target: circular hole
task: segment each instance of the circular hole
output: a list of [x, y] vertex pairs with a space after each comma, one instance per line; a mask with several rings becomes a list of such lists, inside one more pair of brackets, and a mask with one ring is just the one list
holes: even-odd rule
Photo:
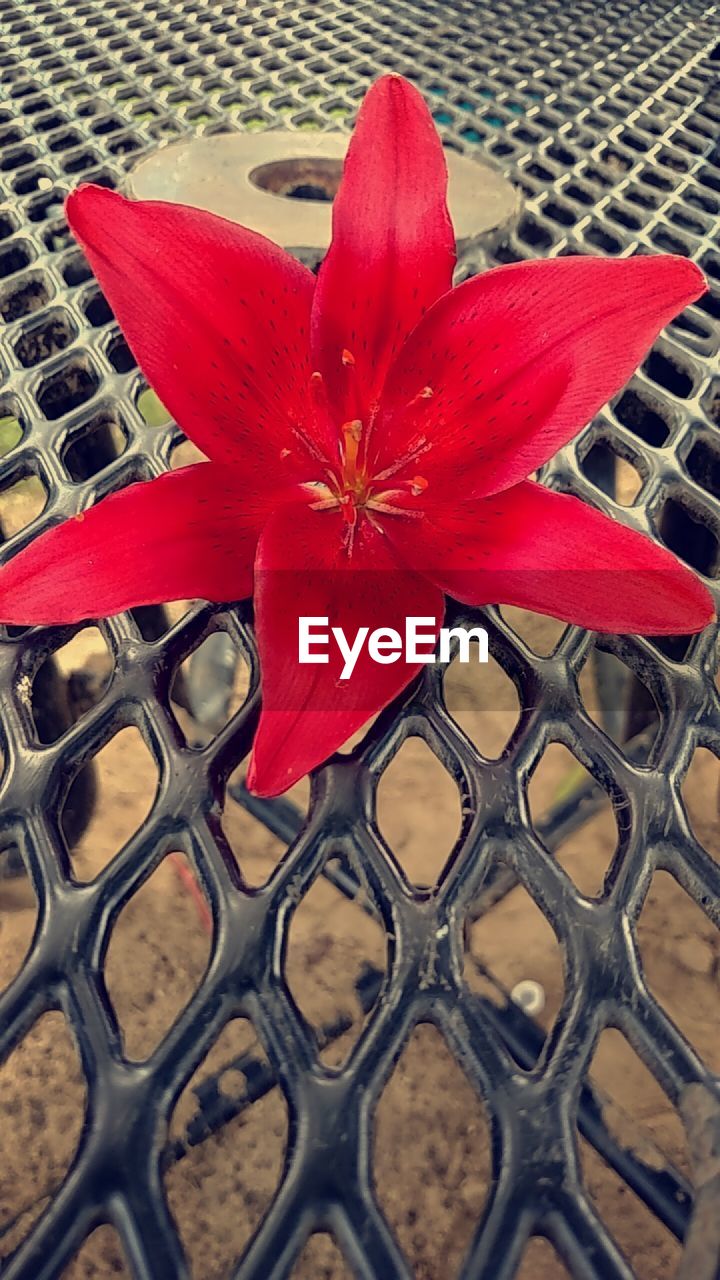
[[343, 170], [342, 160], [311, 156], [277, 161], [258, 166], [249, 175], [250, 181], [259, 188], [270, 193], [292, 199], [332, 202], [338, 190]]

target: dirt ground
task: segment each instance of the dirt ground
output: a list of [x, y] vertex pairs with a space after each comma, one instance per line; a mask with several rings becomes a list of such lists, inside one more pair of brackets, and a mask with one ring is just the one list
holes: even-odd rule
[[[422, 1026], [411, 1037], [381, 1100], [376, 1119], [374, 1161], [378, 1197], [418, 1280], [444, 1280], [456, 1274], [488, 1194], [490, 1141], [483, 1107], [435, 1028]], [[76, 1148], [83, 1124], [84, 1086], [74, 1043], [59, 1012], [42, 1017], [0, 1071], [0, 1259], [13, 1251], [59, 1184]], [[269, 1205], [281, 1174], [288, 1114], [276, 1090], [176, 1163], [166, 1176], [166, 1189], [196, 1280], [221, 1280]], [[202, 978], [210, 943], [196, 903], [183, 885], [190, 871], [181, 860], [166, 860], [123, 911], [115, 927], [105, 975], [130, 1058], [141, 1059], [153, 1051]], [[718, 1025], [718, 934], [668, 875], [656, 875], [642, 914], [639, 933], [648, 984], [709, 1065], [720, 1070]], [[373, 920], [321, 879], [302, 902], [292, 921], [287, 980], [304, 1014], [318, 1026], [341, 1011], [352, 1014], [355, 1028], [324, 1059], [334, 1063], [346, 1053], [362, 1022], [353, 983], [364, 961], [383, 965], [385, 938]], [[382, 780], [378, 817], [384, 834], [413, 881], [424, 885], [436, 880], [459, 826], [456, 788], [422, 743], [410, 741]], [[516, 888], [468, 931], [467, 976], [474, 985], [476, 960], [509, 989], [528, 978], [543, 988], [542, 1024], [549, 1026], [562, 999], [562, 955], [554, 933], [524, 889]], [[617, 1030], [602, 1035], [592, 1066], [591, 1079], [606, 1098], [610, 1127], [654, 1163], [690, 1170], [682, 1124], [660, 1088]], [[97, 757], [99, 792], [95, 815], [72, 857], [77, 878], [91, 880], [135, 830], [152, 805], [156, 778], [138, 732], [126, 728]], [[671, 1280], [680, 1252], [673, 1238], [590, 1149], [581, 1144], [586, 1186], [641, 1280]], [[466, 731], [488, 756], [500, 753], [517, 718], [517, 696], [499, 669], [475, 678], [455, 666], [448, 679], [448, 701]], [[617, 830], [609, 805], [560, 847], [559, 860], [584, 892], [597, 894], [615, 846]], [[0, 989], [18, 972], [32, 936], [36, 911], [27, 882], [0, 880]], [[238, 806], [228, 800], [223, 827], [249, 883], [263, 884], [283, 847]], [[717, 804], [720, 764], [707, 752], [698, 752], [683, 792], [696, 834], [715, 857], [720, 856]], [[180, 1137], [196, 1106], [191, 1086], [250, 1046], [261, 1053], [250, 1025], [239, 1020], [226, 1028], [177, 1105], [172, 1134]], [[63, 1274], [67, 1280], [131, 1275], [112, 1227], [98, 1228]], [[561, 746], [549, 748], [532, 781], [529, 800], [536, 821], [583, 773]], [[331, 1240], [322, 1234], [310, 1239], [292, 1274], [296, 1280], [339, 1280], [352, 1274]], [[545, 1240], [533, 1240], [522, 1261], [520, 1280], [558, 1280], [568, 1273]], [[96, 630], [61, 656], [66, 673], [102, 657], [102, 642]], [[513, 614], [539, 652], [550, 647], [559, 630], [557, 624]], [[237, 1093], [242, 1077], [229, 1069], [220, 1077], [223, 1093]]]

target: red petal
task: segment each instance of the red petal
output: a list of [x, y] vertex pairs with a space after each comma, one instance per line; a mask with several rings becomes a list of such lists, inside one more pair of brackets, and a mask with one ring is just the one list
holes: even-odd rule
[[[388, 377], [373, 439], [378, 451], [377, 471], [418, 449], [408, 468], [469, 497], [495, 492], [522, 480], [572, 438], [629, 377], [665, 323], [706, 289], [701, 271], [684, 257], [659, 256], [616, 259], [569, 257], [501, 267], [464, 283], [436, 304], [407, 341]], [[426, 384], [434, 389], [432, 397], [415, 399]]]
[[27, 624], [67, 623], [116, 613], [131, 607], [193, 597], [224, 601], [244, 598], [251, 594], [253, 557], [261, 525], [268, 513], [267, 499], [247, 492], [247, 486], [226, 468], [213, 463], [200, 463], [146, 482], [134, 484], [41, 535], [0, 570], [0, 620], [6, 623]]
[[[450, 287], [455, 258], [455, 238], [446, 205], [447, 173], [442, 145], [422, 96], [404, 79], [395, 75], [381, 77], [371, 88], [363, 101], [347, 155], [342, 182], [333, 206], [333, 238], [320, 273], [313, 306], [312, 344], [315, 367], [324, 375], [337, 424], [357, 418], [367, 421], [370, 405], [376, 403], [391, 359], [428, 307]], [[355, 366], [342, 365], [344, 349], [354, 356]]]
[[[314, 278], [309, 271], [268, 240], [229, 221], [200, 210], [166, 202], [132, 201], [101, 187], [85, 185], [70, 195], [66, 207], [69, 221], [141, 367], [161, 400], [188, 436], [211, 458], [237, 462], [244, 456], [256, 467], [271, 467], [275, 475], [285, 449], [293, 451], [285, 461], [289, 473], [302, 479], [304, 450], [291, 429], [308, 421], [309, 320]], [[298, 467], [292, 465], [299, 450]]]
[[371, 716], [392, 700], [422, 668], [401, 658], [389, 665], [378, 664], [369, 656], [366, 644], [349, 680], [341, 681], [343, 663], [334, 640], [328, 647], [328, 665], [309, 665], [298, 662], [298, 618], [329, 618], [329, 626], [342, 627], [351, 644], [361, 626], [396, 629], [404, 636], [406, 616], [433, 617], [439, 629], [445, 607], [441, 592], [409, 570], [400, 568], [387, 540], [365, 521], [360, 522], [351, 559], [342, 548], [343, 522], [337, 513], [312, 511], [307, 505], [283, 509], [271, 518], [260, 539], [255, 568], [255, 613], [262, 672], [263, 708], [248, 776], [248, 787], [259, 795], [279, 794], [331, 755]]
[[499, 494], [446, 509], [434, 505], [423, 520], [385, 517], [386, 532], [405, 561], [457, 599], [473, 604], [500, 603], [518, 605], [599, 631], [641, 634], [683, 634], [699, 631], [714, 618], [713, 598], [703, 584], [670, 553], [647, 538], [606, 517], [574, 497], [558, 494], [532, 482], [524, 482]]

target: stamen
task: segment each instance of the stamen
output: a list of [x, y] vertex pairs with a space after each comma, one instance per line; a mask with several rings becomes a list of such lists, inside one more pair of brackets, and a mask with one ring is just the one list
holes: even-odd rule
[[[388, 478], [405, 468], [405, 466], [414, 461], [431, 447], [431, 442], [423, 435], [416, 435], [413, 443], [406, 453], [383, 471], [375, 475], [375, 480], [383, 480]], [[421, 428], [426, 417], [423, 407], [423, 402], [427, 401], [433, 397], [435, 393], [431, 386], [426, 385], [408, 402], [403, 411], [404, 415], [409, 415], [407, 426], [408, 434], [414, 429]]]
[[339, 500], [334, 497], [323, 499], [309, 504], [311, 510], [319, 511], [337, 509], [339, 505]]
[[[309, 394], [315, 426], [315, 434], [318, 439], [331, 439], [333, 434], [332, 427], [332, 421], [326, 385], [322, 373], [315, 371], [311, 374], [309, 381]], [[314, 448], [306, 438], [304, 442], [311, 452], [313, 457], [324, 462], [327, 467], [328, 460], [315, 444]]]
[[327, 460], [313, 439], [309, 436], [299, 427], [292, 427], [292, 434], [298, 439], [314, 460], [322, 464], [324, 469], [327, 467]]
[[426, 452], [431, 448], [431, 442], [424, 437], [420, 437], [406, 453], [383, 471], [375, 475], [374, 479], [377, 481], [386, 479], [392, 476]]
[[314, 371], [310, 377], [310, 389], [314, 399], [322, 394], [323, 404], [327, 405], [327, 399], [323, 374], [319, 371]]
[[311, 374], [309, 382], [310, 397], [316, 420], [321, 416], [327, 421], [329, 417], [329, 405], [326, 386], [323, 376], [318, 370]]
[[359, 418], [363, 418], [365, 414], [359, 376], [354, 355], [351, 351], [346, 348], [341, 352], [341, 359], [344, 375], [344, 385], [343, 389], [345, 412]]
[[378, 512], [406, 517], [414, 519], [422, 518], [425, 514], [422, 510], [405, 507], [399, 507], [386, 500], [395, 494], [399, 494], [400, 490], [395, 490], [372, 497], [367, 500], [366, 506], [367, 508]]
[[422, 510], [408, 506], [396, 506], [396, 500], [402, 500], [409, 490], [414, 498], [425, 492], [429, 483], [423, 476], [415, 476], [412, 480], [402, 481], [394, 488], [370, 495], [366, 502], [366, 506], [380, 512], [417, 518], [424, 514]]

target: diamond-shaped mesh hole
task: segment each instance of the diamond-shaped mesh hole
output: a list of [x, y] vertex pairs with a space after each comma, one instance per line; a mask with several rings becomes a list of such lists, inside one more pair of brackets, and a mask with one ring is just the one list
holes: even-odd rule
[[66, 843], [71, 854], [74, 874], [80, 881], [92, 880], [140, 828], [152, 809], [156, 794], [158, 777], [157, 766], [139, 732], [134, 726], [119, 730], [77, 775], [88, 781], [88, 793], [95, 798], [84, 833], [73, 839], [73, 834], [79, 824], [79, 817], [72, 808], [75, 788], [71, 788], [61, 814], [61, 824]]
[[132, 1280], [132, 1275], [122, 1249], [118, 1233], [107, 1224], [95, 1229], [69, 1264], [62, 1272], [59, 1280], [118, 1280]]
[[685, 399], [692, 395], [694, 382], [692, 373], [675, 354], [653, 349], [644, 362], [643, 369], [654, 382], [677, 397]]
[[502, 605], [500, 613], [516, 633], [533, 652], [540, 656], [548, 656], [553, 653], [567, 628], [567, 624], [557, 619], [514, 606]]
[[268, 1088], [269, 1063], [248, 1022], [236, 1020], [224, 1029], [180, 1097], [172, 1119], [171, 1138], [175, 1156], [165, 1174], [165, 1189], [195, 1280], [227, 1275], [267, 1209], [280, 1179], [287, 1137], [287, 1107], [278, 1087]]
[[636, 468], [625, 458], [616, 453], [605, 441], [598, 441], [589, 451], [582, 460], [582, 469], [589, 479], [602, 490], [609, 493], [620, 505], [629, 506], [633, 504], [643, 486], [643, 478]]
[[708, 749], [701, 747], [696, 749], [682, 785], [682, 797], [686, 813], [693, 833], [698, 841], [710, 855], [720, 862], [720, 825], [718, 821], [718, 811], [720, 807], [720, 759]]
[[290, 1280], [354, 1280], [354, 1272], [350, 1270], [332, 1236], [325, 1232], [317, 1232], [309, 1238], [290, 1274]]
[[[234, 793], [239, 794], [247, 766], [245, 762], [231, 775], [227, 785], [222, 820], [222, 830], [246, 884], [254, 888], [263, 886], [287, 849], [286, 843], [233, 797]], [[307, 815], [309, 804], [309, 784], [307, 779], [303, 779], [282, 796], [282, 800], [290, 803], [298, 812], [300, 822]]]
[[716, 576], [720, 557], [720, 548], [717, 534], [706, 517], [692, 509], [678, 498], [667, 498], [660, 512], [658, 520], [659, 528], [663, 540], [670, 549], [693, 568], [709, 576]]
[[362, 908], [361, 901], [350, 901], [321, 875], [313, 884], [292, 915], [288, 936], [285, 969], [286, 980], [299, 1008], [316, 1031], [323, 1061], [336, 1067], [344, 1060], [361, 1033], [366, 1017], [376, 1002], [366, 999], [367, 983], [361, 982], [371, 969], [378, 975], [386, 968], [386, 937], [381, 924]]
[[582, 701], [589, 715], [618, 746], [626, 746], [626, 754], [636, 761], [646, 761], [657, 737], [659, 726], [659, 711], [651, 691], [630, 668], [612, 653], [596, 647], [580, 673], [579, 684]]
[[[631, 1265], [634, 1274], [639, 1277], [650, 1275], [658, 1280], [671, 1280], [675, 1275], [680, 1256], [681, 1246], [670, 1232], [621, 1177], [612, 1170], [584, 1139], [579, 1144], [584, 1183], [594, 1206]], [[646, 1266], [651, 1259], [651, 1272]]]
[[50, 299], [50, 289], [47, 283], [42, 279], [34, 277], [23, 281], [12, 288], [7, 288], [0, 296], [0, 314], [5, 322], [10, 322], [41, 309]]
[[[639, 946], [642, 953], [644, 973], [653, 994], [700, 1054], [716, 1070], [720, 1068], [720, 1045], [717, 1041], [716, 1018], [711, 1006], [717, 1001], [715, 976], [720, 947], [716, 929], [701, 909], [669, 873], [656, 872], [637, 924]], [[708, 787], [704, 798], [697, 795], [693, 808], [694, 822], [703, 827], [716, 820], [717, 793]]]
[[162, 404], [155, 392], [150, 388], [144, 388], [137, 397], [137, 407], [147, 426], [156, 427], [164, 426], [171, 421], [171, 416]]
[[0, 488], [0, 537], [4, 540], [8, 540], [32, 523], [44, 510], [47, 500], [47, 492], [43, 483], [39, 476], [27, 470], [16, 474]]
[[183, 439], [180, 443], [174, 446], [170, 454], [170, 467], [174, 470], [200, 462], [207, 461], [206, 455], [190, 440]]
[[121, 1029], [125, 1053], [130, 1059], [141, 1060], [150, 1055], [194, 994], [206, 970], [211, 948], [211, 917], [196, 876], [184, 854], [169, 854], [122, 909], [113, 928], [105, 961], [105, 982]]
[[56, 189], [51, 189], [31, 202], [28, 209], [28, 215], [31, 221], [40, 222], [62, 213], [63, 201], [62, 193]]
[[62, 219], [51, 225], [43, 232], [43, 243], [51, 252], [55, 252], [67, 247], [72, 243], [72, 237], [69, 228], [63, 219]]
[[103, 409], [69, 435], [61, 450], [61, 458], [71, 479], [77, 482], [83, 481], [100, 472], [123, 453], [127, 446], [128, 440], [125, 427], [117, 409]]
[[[717, 985], [716, 974], [720, 949], [717, 929], [671, 875], [658, 871], [653, 877], [637, 926], [637, 935], [646, 982], [659, 1004], [694, 1047], [705, 1063], [714, 1071], [720, 1070], [720, 1046], [717, 1033]], [[713, 795], [707, 799], [713, 806], [716, 799]]]
[[180, 664], [173, 678], [170, 694], [173, 711], [185, 735], [188, 745], [202, 745], [214, 734], [218, 733], [246, 701], [250, 687], [250, 670], [241, 652], [228, 634], [221, 630], [211, 634]]
[[81, 252], [76, 250], [73, 254], [66, 259], [62, 266], [62, 274], [65, 282], [68, 286], [73, 287], [86, 281], [92, 277], [92, 272], [86, 258]]
[[655, 1078], [638, 1056], [621, 1032], [613, 1028], [606, 1028], [600, 1035], [590, 1066], [589, 1083], [594, 1089], [599, 1102], [605, 1127], [620, 1146], [629, 1150], [653, 1170], [671, 1167], [685, 1176], [690, 1175], [690, 1161], [684, 1126], [679, 1115]]
[[514, 1280], [570, 1280], [570, 1275], [551, 1243], [542, 1237], [537, 1236], [530, 1239], [523, 1253], [520, 1264], [515, 1274]]
[[524, 886], [519, 884], [478, 919], [471, 922], [466, 929], [465, 978], [471, 988], [483, 995], [489, 994], [486, 981], [479, 981], [474, 961], [478, 962], [481, 972], [486, 971], [509, 993], [520, 983], [530, 982], [541, 987], [535, 1018], [544, 1029], [549, 1028], [557, 1015], [563, 999], [564, 984], [561, 946], [554, 930]]
[[379, 1202], [415, 1274], [449, 1277], [456, 1275], [486, 1201], [490, 1180], [490, 1138], [484, 1106], [439, 1032], [432, 1026], [418, 1026], [410, 1036], [377, 1105], [374, 1130], [374, 1176]]
[[12, 275], [21, 270], [30, 263], [32, 256], [29, 247], [21, 243], [17, 242], [0, 252], [0, 278]]
[[33, 367], [61, 351], [76, 337], [76, 331], [67, 314], [60, 311], [54, 311], [22, 336], [15, 344], [15, 353], [22, 366]]
[[615, 415], [621, 423], [641, 439], [652, 446], [661, 447], [667, 439], [670, 432], [669, 411], [667, 407], [653, 397], [647, 392], [631, 388], [622, 395], [614, 407]]
[[83, 304], [83, 311], [90, 325], [94, 327], [99, 327], [107, 323], [113, 319], [113, 313], [107, 301], [104, 296], [99, 290], [91, 294]]
[[36, 398], [41, 412], [50, 420], [58, 419], [87, 401], [96, 393], [99, 380], [87, 357], [78, 355], [57, 372], [44, 379], [36, 393]]
[[47, 659], [38, 670], [33, 681], [31, 707], [37, 735], [41, 743], [52, 743], [100, 700], [112, 677], [113, 661], [104, 638], [97, 627], [86, 627]]
[[114, 370], [119, 373], [125, 373], [129, 372], [136, 367], [136, 361], [125, 340], [121, 335], [112, 340], [107, 349], [107, 356]]
[[[701, 438], [694, 444], [687, 457], [685, 465], [690, 476], [709, 493], [715, 497], [720, 499], [720, 453], [713, 446], [713, 442]], [[718, 417], [720, 422], [720, 396], [718, 402]]]
[[7, 1259], [20, 1243], [62, 1183], [78, 1144], [83, 1126], [86, 1100], [86, 1087], [75, 1043], [64, 1017], [60, 1012], [54, 1011], [41, 1016], [0, 1068], [0, 1110], [3, 1120], [0, 1136], [0, 1157], [4, 1174], [0, 1182], [0, 1222], [3, 1226], [0, 1242], [0, 1259]]
[[418, 886], [431, 886], [437, 883], [460, 831], [461, 817], [459, 792], [456, 783], [424, 741], [417, 737], [409, 737], [382, 775], [377, 791], [377, 818], [379, 829], [411, 881]]
[[[617, 846], [618, 836], [616, 820], [610, 798], [576, 758], [561, 743], [551, 743], [543, 754], [529, 782], [528, 798], [533, 824], [544, 843], [554, 852], [558, 862], [564, 867], [582, 893], [592, 897], [601, 895], [607, 872]], [[580, 826], [574, 822], [579, 809], [585, 812], [585, 820]]]
[[519, 698], [515, 685], [492, 655], [487, 664], [475, 661], [474, 644], [471, 648], [471, 661], [466, 664], [455, 659], [447, 669], [443, 681], [444, 700], [451, 717], [486, 758], [495, 758], [500, 756], [518, 721], [520, 712]]
[[0, 992], [4, 991], [22, 968], [33, 938], [37, 920], [37, 899], [30, 880], [27, 875], [17, 847], [7, 843], [0, 851]]

